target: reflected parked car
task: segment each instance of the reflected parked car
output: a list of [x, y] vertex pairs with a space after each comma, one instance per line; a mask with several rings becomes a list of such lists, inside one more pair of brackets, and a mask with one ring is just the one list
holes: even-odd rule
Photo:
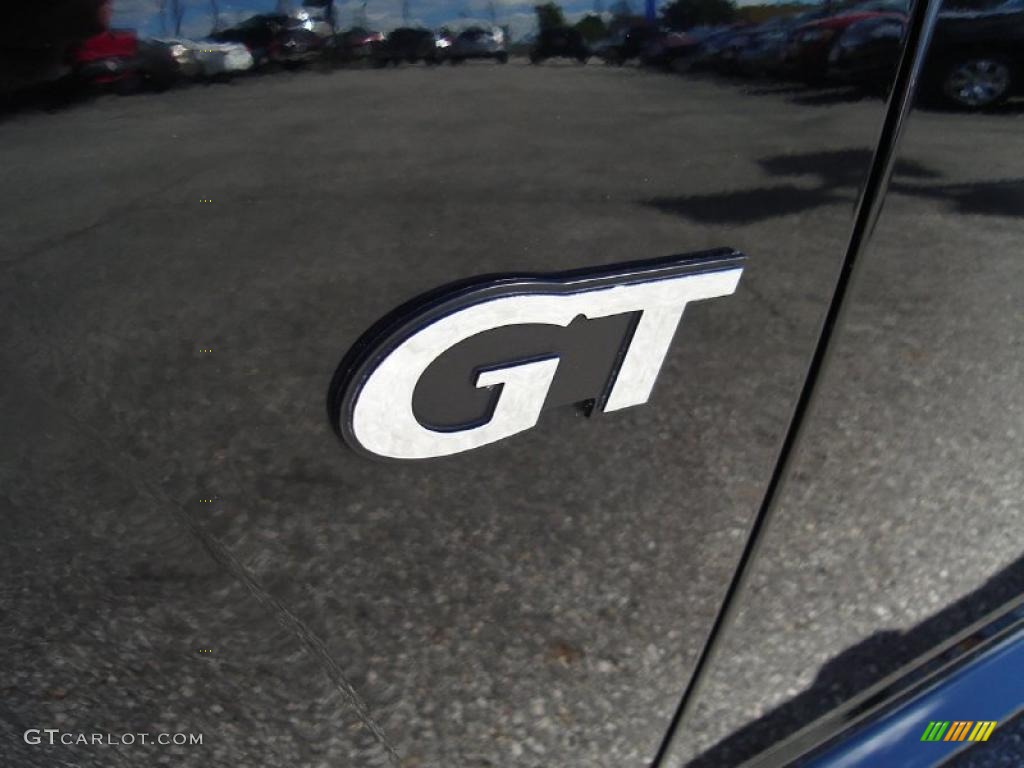
[[316, 32], [303, 26], [293, 26], [286, 29], [281, 33], [276, 45], [272, 50], [271, 60], [292, 66], [309, 62], [321, 58], [329, 49], [328, 40]]
[[443, 27], [434, 34], [435, 57], [439, 59], [447, 58], [448, 53], [456, 38], [456, 34], [447, 27]]
[[612, 64], [617, 63], [618, 59], [615, 49], [621, 44], [625, 31], [619, 33], [597, 41], [591, 44], [589, 48], [591, 55], [596, 57], [608, 64]]
[[322, 39], [333, 38], [333, 30], [325, 8], [321, 8], [305, 5], [292, 12], [289, 16], [288, 27], [297, 28], [312, 32]]
[[647, 44], [662, 36], [662, 32], [656, 27], [652, 25], [635, 25], [618, 33], [598, 45], [596, 52], [606, 63], [621, 65], [632, 59], [640, 57], [641, 53]]
[[738, 74], [751, 77], [773, 74], [778, 71], [783, 48], [789, 35], [789, 28], [777, 25], [760, 25], [746, 36], [746, 44], [736, 49], [732, 61], [733, 70]]
[[190, 78], [214, 78], [251, 70], [254, 66], [254, 58], [247, 47], [240, 43], [222, 43], [214, 41], [198, 41], [183, 39], [164, 39], [159, 42], [164, 43], [175, 60], [183, 76]]
[[898, 4], [866, 3], [851, 8], [837, 15], [821, 18], [799, 26], [793, 32], [783, 52], [780, 69], [796, 79], [810, 84], [820, 84], [826, 80], [832, 50], [842, 33], [856, 23], [871, 19], [889, 19], [902, 20], [905, 16]]
[[829, 77], [834, 80], [860, 86], [870, 90], [883, 87], [888, 83], [894, 73], [906, 28], [904, 19], [883, 17], [866, 19], [852, 24], [840, 35], [829, 54]]
[[790, 17], [775, 19], [748, 30], [746, 34], [737, 37], [744, 37], [744, 45], [736, 47], [730, 63], [734, 72], [748, 77], [767, 76], [780, 76], [783, 72], [783, 55], [790, 37], [795, 29], [825, 16], [822, 11], [804, 13]]
[[722, 42], [712, 62], [714, 69], [725, 74], [739, 74], [738, 62], [742, 51], [752, 46], [756, 38], [756, 27], [747, 27], [736, 31]]
[[109, 30], [93, 36], [83, 41], [72, 53], [74, 79], [79, 86], [107, 89], [122, 93], [132, 93], [143, 90], [163, 91], [174, 85], [179, 76], [179, 68], [167, 46], [155, 41], [141, 41], [133, 30]]
[[363, 27], [357, 26], [338, 34], [336, 41], [336, 45], [339, 57], [342, 61], [349, 62], [370, 60], [373, 56], [375, 49], [383, 43], [385, 39], [384, 34], [378, 31], [373, 31]]
[[529, 56], [531, 63], [537, 64], [551, 58], [569, 58], [574, 59], [580, 63], [585, 63], [590, 55], [590, 51], [580, 31], [571, 27], [555, 27], [540, 31], [530, 51]]
[[1024, 1], [1012, 0], [985, 10], [941, 13], [934, 33], [932, 48], [923, 73], [924, 87], [934, 95], [943, 98], [946, 102], [962, 108], [975, 109], [996, 105], [1013, 95], [1024, 93]]
[[694, 56], [691, 65], [692, 69], [720, 69], [723, 58], [732, 56], [726, 53], [735, 38], [740, 35], [744, 35], [748, 25], [744, 24], [737, 24], [721, 29], [706, 31]]
[[374, 50], [373, 59], [375, 66], [382, 67], [390, 64], [396, 66], [401, 63], [409, 63], [424, 62], [428, 64], [434, 64], [439, 63], [440, 57], [435, 34], [428, 29], [406, 27], [395, 29], [388, 34], [386, 39]]
[[289, 17], [282, 14], [260, 14], [250, 18], [233, 27], [212, 34], [209, 38], [217, 42], [244, 44], [253, 57], [255, 66], [259, 67], [277, 60], [283, 33], [288, 27]]
[[667, 32], [659, 34], [648, 40], [639, 53], [642, 64], [678, 71], [683, 71], [689, 67], [699, 47], [699, 40], [684, 32]]
[[[966, 109], [980, 109], [996, 105], [1017, 94], [1024, 92], [1024, 0], [1013, 0], [985, 8], [966, 11], [950, 10], [940, 14], [933, 36], [932, 48], [922, 70], [922, 90], [925, 95], [953, 106]], [[905, 30], [902, 20], [872, 19], [851, 26], [838, 41], [830, 57], [830, 74], [837, 79], [872, 88], [881, 88], [894, 72]]]
[[469, 59], [490, 59], [502, 64], [506, 63], [508, 59], [505, 34], [501, 28], [493, 27], [486, 29], [482, 27], [470, 27], [458, 34], [447, 48], [447, 58], [450, 63], [457, 64]]

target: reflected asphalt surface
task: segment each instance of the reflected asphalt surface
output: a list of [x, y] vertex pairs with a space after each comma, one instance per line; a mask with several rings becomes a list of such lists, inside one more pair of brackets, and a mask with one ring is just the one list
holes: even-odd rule
[[[278, 151], [319, 156], [335, 131], [357, 137], [363, 110], [389, 110], [388, 147], [416, 147], [418, 121], [425, 115], [450, 122], [449, 163], [474, 163], [461, 131], [540, 90], [564, 92], [563, 109], [586, 122], [601, 146], [615, 146], [623, 126], [601, 109], [630, 90], [634, 119], [656, 125], [685, 104], [691, 130], [712, 105], [735, 120], [706, 127], [748, 141], [757, 156], [757, 123], [767, 124], [800, 94], [614, 69], [554, 65], [538, 70], [516, 63], [434, 71], [303, 73], [131, 99], [106, 98], [56, 115], [21, 114], [0, 125], [0, 156], [9, 173], [0, 186], [5, 266], [18, 272], [22, 295], [4, 294], [4, 312], [16, 327], [2, 361], [10, 376], [2, 434], [24, 436], [3, 446], [4, 500], [12, 534], [2, 542], [5, 657], [11, 658], [0, 736], [20, 766], [61, 764], [71, 753], [27, 748], [19, 735], [30, 726], [119, 732], [129, 727], [205, 732], [209, 750], [170, 749], [142, 762], [171, 765], [383, 765], [386, 759], [353, 717], [343, 692], [288, 629], [267, 621], [265, 608], [224, 572], [172, 511], [173, 504], [218, 494], [203, 484], [234, 475], [235, 503], [210, 515], [208, 533], [232, 539], [237, 556], [305, 616], [336, 615], [354, 623], [395, 608], [373, 604], [371, 591], [345, 595], [316, 589], [346, 563], [312, 556], [292, 569], [271, 568], [283, 540], [310, 554], [384, 535], [372, 518], [339, 531], [304, 532], [269, 498], [284, 497], [286, 511], [320, 503], [330, 478], [263, 445], [265, 474], [236, 471], [230, 452], [241, 422], [265, 423], [220, 393], [216, 368], [186, 375], [220, 409], [217, 439], [197, 430], [197, 443], [164, 461], [150, 453], [151, 430], [193, 421], [185, 410], [151, 416], [137, 400], [104, 399], [121, 386], [165, 403], [158, 378], [135, 379], [130, 348], [167, 335], [162, 327], [128, 327], [116, 341], [88, 328], [108, 326], [137, 302], [122, 286], [144, 283], [170, 242], [215, 252], [222, 237], [251, 252], [252, 261], [231, 267], [265, 283], [293, 264], [308, 292], [309, 313], [328, 300], [346, 241], [323, 243], [322, 217], [362, 217], [357, 199], [340, 208], [349, 176], [372, 180], [368, 194], [397, 203], [345, 231], [362, 245], [385, 236], [394, 247], [423, 255], [407, 269], [425, 271], [444, 242], [408, 241], [403, 232], [428, 232], [431, 216], [449, 233], [480, 226], [482, 251], [503, 237], [528, 242], [495, 205], [485, 223], [462, 220], [458, 205], [445, 208], [443, 187], [408, 188], [404, 166], [372, 135], [328, 149], [331, 161], [299, 178], [262, 160]], [[518, 709], [496, 715], [485, 704], [518, 684], [468, 666], [450, 707], [434, 710], [408, 704], [433, 696], [416, 654], [396, 655], [377, 637], [390, 668], [358, 646], [350, 659], [332, 649], [401, 749], [404, 766], [641, 766], [660, 725], [649, 713], [671, 711], [670, 694], [631, 688], [629, 669], [685, 671], [685, 659], [666, 658], [657, 644], [639, 641], [628, 657], [605, 657], [580, 621], [581, 639], [551, 641], [536, 651], [550, 662], [528, 684], [566, 685], [564, 670], [582, 664], [593, 677], [612, 676], [616, 705], [589, 718], [607, 722], [607, 729], [573, 733], [571, 712], [557, 696], [521, 701]], [[838, 223], [850, 212], [863, 153], [847, 149], [872, 133], [876, 111], [841, 100], [802, 104], [822, 131], [851, 137], [801, 164], [778, 160], [761, 168], [761, 187], [749, 189], [749, 158], [705, 167], [695, 158], [684, 172], [703, 174], [734, 196], [679, 197], [669, 178], [628, 179], [632, 197], [651, 186], [635, 237], [642, 251], [664, 252], [688, 223], [713, 228], [692, 236], [699, 246], [717, 245], [737, 227], [777, 243], [820, 236], [799, 226], [811, 212]], [[918, 533], [895, 520], [863, 566], [889, 586], [894, 606], [868, 608], [859, 622], [829, 625], [797, 656], [783, 633], [767, 633], [733, 662], [733, 683], [708, 694], [713, 723], [697, 729], [704, 747], [799, 691], [818, 666], [885, 622], [898, 627], [924, 619], [950, 599], [970, 592], [1020, 554], [1018, 541], [997, 532], [1020, 512], [1008, 508], [973, 552], [936, 578], [927, 559], [909, 576], [901, 567], [907, 537]], [[901, 232], [903, 245], [887, 253], [895, 259], [937, 234], [972, 244], [972, 235], [942, 221], [956, 201], [940, 190], [1003, 177], [1015, 154], [984, 168], [965, 158], [950, 171], [940, 134], [923, 134], [896, 180], [929, 193], [908, 196], [909, 205], [932, 206]], [[615, 165], [552, 121], [536, 164], [561, 151], [579, 182], [581, 200], [552, 200], [537, 229], [559, 227], [567, 249], [631, 234], [598, 212], [574, 219], [589, 180], [607, 179]], [[253, 350], [276, 300], [256, 308], [231, 288], [231, 273], [210, 266], [224, 284], [215, 306], [202, 305], [209, 336], [250, 322]], [[512, 170], [487, 162], [461, 180], [467, 198], [511, 182], [527, 203], [545, 192], [531, 181], [542, 174], [527, 158]], [[760, 280], [767, 307], [796, 329], [817, 306], [768, 268]], [[275, 373], [315, 379], [335, 362], [313, 359], [320, 345], [298, 326], [272, 330], [294, 341]], [[232, 220], [226, 201], [257, 204], [289, 233], [268, 246]], [[198, 329], [184, 301], [177, 348], [164, 356], [167, 381], [200, 358]], [[802, 554], [787, 561], [784, 595], [825, 593], [822, 565]], [[722, 586], [693, 568], [650, 555], [660, 568], [680, 568], [705, 612], [712, 610]], [[703, 558], [728, 563], [737, 553], [742, 528], [725, 524], [706, 541]], [[110, 259], [92, 233], [119, 225], [146, 254]], [[1022, 119], [1009, 116], [928, 115], [998, 137]], [[1011, 213], [984, 219], [985, 248], [997, 251], [1019, 233]], [[91, 409], [70, 383], [78, 368], [113, 385]], [[74, 765], [141, 765], [139, 753], [74, 751]], [[103, 454], [104, 418], [133, 429], [138, 437]], [[209, 205], [210, 216], [198, 234], [183, 228], [175, 207]], [[956, 502], [930, 510], [929, 529], [956, 527], [963, 518]], [[438, 568], [438, 591], [473, 599], [473, 586]], [[472, 540], [449, 540], [485, 562], [494, 531]], [[172, 274], [182, 297], [209, 277], [200, 260], [195, 275]], [[650, 478], [678, 471], [678, 455], [653, 454]], [[409, 97], [443, 76], [449, 89], [433, 103]], [[149, 486], [133, 485], [137, 465], [119, 461], [117, 450], [145, 465]], [[839, 518], [835, 530], [856, 542], [864, 524]], [[1019, 263], [1006, 260], [992, 280], [1020, 280]], [[737, 448], [720, 441], [708, 449], [724, 467]], [[262, 374], [237, 359], [229, 364], [242, 381]], [[163, 146], [172, 142], [186, 163], [168, 166]], [[869, 461], [876, 448], [865, 441], [848, 458]], [[422, 642], [450, 648], [443, 627]], [[928, 274], [923, 274], [918, 300], [929, 308]], [[601, 583], [588, 574], [578, 588], [596, 593]], [[527, 654], [498, 635], [490, 646]], [[462, 737], [437, 754], [422, 746]], [[252, 129], [241, 143], [231, 128], [241, 122]], [[206, 643], [220, 650], [211, 659], [195, 655]], [[290, 404], [269, 399], [268, 412], [288, 411]], [[498, 147], [512, 135], [498, 129], [489, 141]], [[614, 562], [614, 529], [609, 527], [607, 558]], [[629, 496], [610, 500], [615, 512], [631, 503]], [[321, 255], [303, 260], [311, 237]], [[319, 635], [345, 630], [312, 622]], [[644, 730], [644, 743], [630, 746], [630, 734]], [[84, 424], [68, 424], [66, 404]], [[827, 273], [827, 265], [808, 264], [808, 272]], [[781, 180], [793, 194], [772, 194]], [[35, 298], [63, 296], [53, 307]], [[355, 476], [348, 491], [361, 504]], [[311, 439], [299, 428], [288, 440]], [[78, 305], [98, 314], [79, 318]], [[793, 205], [806, 189], [806, 208]], [[779, 366], [798, 371], [798, 358]], [[432, 661], [445, 668], [443, 650]]]

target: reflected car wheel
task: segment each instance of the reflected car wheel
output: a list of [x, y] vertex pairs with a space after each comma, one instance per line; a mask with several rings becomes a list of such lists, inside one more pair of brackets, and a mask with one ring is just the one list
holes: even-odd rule
[[1001, 59], [976, 56], [959, 60], [950, 67], [942, 83], [942, 91], [946, 98], [956, 105], [968, 109], [979, 109], [994, 105], [1006, 99], [1009, 94], [1012, 82], [1010, 67]]

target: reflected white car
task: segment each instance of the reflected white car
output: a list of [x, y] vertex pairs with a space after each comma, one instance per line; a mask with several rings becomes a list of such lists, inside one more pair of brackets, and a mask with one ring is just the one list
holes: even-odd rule
[[185, 39], [163, 39], [185, 76], [196, 76], [211, 77], [233, 73], [248, 71], [254, 67], [254, 59], [246, 46], [239, 43], [222, 43], [210, 41], [197, 41]]

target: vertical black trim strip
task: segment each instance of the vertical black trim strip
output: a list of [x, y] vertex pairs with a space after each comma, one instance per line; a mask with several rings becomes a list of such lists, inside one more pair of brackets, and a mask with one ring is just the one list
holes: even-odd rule
[[740, 594], [747, 580], [765, 529], [775, 510], [815, 400], [819, 381], [831, 355], [834, 336], [844, 317], [849, 293], [856, 270], [878, 220], [894, 165], [899, 141], [915, 95], [922, 67], [942, 0], [915, 0], [907, 24], [906, 37], [869, 172], [856, 207], [851, 234], [827, 311], [823, 319], [810, 363], [761, 505], [751, 524], [747, 539], [730, 583], [669, 727], [650, 767], [660, 768], [684, 732], [680, 725], [690, 712], [718, 650], [725, 628], [732, 622]]

